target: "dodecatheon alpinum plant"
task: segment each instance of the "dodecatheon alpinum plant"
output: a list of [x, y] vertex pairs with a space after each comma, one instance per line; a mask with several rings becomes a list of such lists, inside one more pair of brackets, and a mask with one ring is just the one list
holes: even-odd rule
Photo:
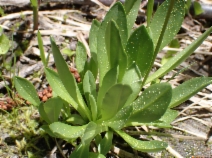
[[[177, 111], [170, 109], [177, 106], [212, 82], [212, 78], [208, 77], [195, 78], [185, 82], [179, 86], [173, 89], [169, 83], [159, 83], [153, 84], [141, 92], [143, 86], [163, 76], [177, 66], [189, 56], [204, 40], [211, 32], [212, 28], [210, 28], [185, 49], [177, 54], [163, 65], [160, 69], [150, 75], [149, 74], [157, 54], [162, 48], [170, 43], [180, 29], [184, 16], [184, 8], [185, 4], [184, 0], [167, 0], [158, 8], [153, 17], [151, 17], [152, 5], [148, 5], [148, 21], [147, 28], [143, 25], [134, 30], [132, 29], [139, 7], [141, 0], [126, 0], [124, 5], [118, 2], [112, 6], [101, 23], [94, 19], [90, 30], [89, 43], [91, 58], [87, 57], [86, 49], [81, 42], [78, 42], [76, 53], [76, 67], [82, 79], [81, 84], [76, 82], [53, 39], [51, 37], [51, 46], [57, 69], [57, 72], [47, 67], [47, 62], [43, 53], [42, 43], [40, 34], [38, 34], [39, 45], [41, 52], [41, 58], [45, 66], [45, 71], [46, 77], [54, 92], [54, 97], [44, 103], [40, 102], [32, 84], [23, 78], [18, 77], [14, 77], [15, 86], [19, 94], [24, 98], [30, 101], [33, 105], [37, 106], [41, 117], [48, 123], [42, 127], [50, 136], [63, 139], [76, 146], [70, 158], [82, 157], [103, 157], [110, 150], [112, 143], [113, 135], [116, 134], [123, 138], [133, 149], [145, 152], [150, 152], [163, 150], [167, 147], [167, 143], [155, 140], [149, 141], [144, 141], [138, 140], [125, 133], [122, 129], [131, 126], [150, 125], [165, 128], [171, 127], [170, 124], [177, 116]], [[89, 148], [91, 141], [94, 142], [97, 148], [97, 152], [91, 152]], [[77, 137], [81, 140], [80, 144], [76, 144]]]

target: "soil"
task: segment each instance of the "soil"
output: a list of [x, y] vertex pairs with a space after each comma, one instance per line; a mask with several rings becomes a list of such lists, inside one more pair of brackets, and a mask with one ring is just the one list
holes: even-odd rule
[[[67, 156], [75, 147], [60, 140], [56, 141], [41, 130], [39, 128], [43, 122], [40, 118], [37, 110], [19, 97], [13, 93], [9, 93], [7, 87], [11, 88], [12, 92], [16, 92], [12, 86], [11, 76], [15, 74], [28, 79], [35, 85], [41, 100], [45, 101], [52, 95], [50, 89], [43, 73], [43, 66], [39, 54], [38, 44], [35, 34], [32, 29], [33, 28], [32, 17], [31, 7], [28, 5], [23, 7], [11, 6], [2, 6], [5, 15], [0, 18], [0, 25], [4, 27], [5, 34], [9, 37], [12, 42], [12, 46], [9, 52], [4, 56], [0, 57], [2, 77], [0, 81], [0, 92], [2, 97], [0, 99], [0, 158], [13, 157], [11, 158], [26, 157], [30, 157], [34, 154], [35, 157], [63, 157], [62, 153]], [[108, 158], [123, 157], [159, 157], [211, 157], [212, 155], [212, 117], [211, 96], [212, 86], [210, 85], [180, 106], [176, 107], [180, 114], [172, 124], [173, 129], [159, 129], [152, 127], [148, 127], [149, 130], [161, 133], [150, 136], [143, 134], [139, 134], [139, 131], [144, 132], [145, 127], [131, 128], [129, 130], [134, 131], [138, 131], [138, 135], [134, 135], [134, 137], [145, 139], [161, 139], [169, 143], [170, 148], [164, 151], [156, 153], [142, 153], [133, 150], [117, 136], [114, 141], [114, 147], [107, 156]], [[45, 52], [51, 52], [49, 36], [52, 35], [61, 50], [69, 49], [72, 55], [63, 54], [66, 60], [77, 81], [80, 82], [79, 74], [75, 68], [74, 61], [74, 53], [78, 39], [87, 43], [88, 39], [88, 35], [92, 19], [102, 20], [109, 7], [102, 5], [77, 5], [58, 3], [46, 3], [41, 5], [39, 15], [39, 28], [41, 32]], [[212, 36], [209, 36], [203, 43], [189, 58], [173, 71], [164, 76], [163, 81], [170, 79], [175, 73], [183, 69], [187, 69], [173, 78], [170, 82], [173, 87], [193, 77], [202, 76], [212, 76]], [[204, 19], [195, 20], [191, 16], [187, 15], [184, 21], [181, 29], [176, 38], [180, 41], [181, 49], [187, 46], [210, 26], [212, 25], [211, 21]], [[140, 12], [135, 24], [135, 28], [144, 23], [145, 23], [145, 8], [142, 8], [142, 3]], [[169, 48], [165, 47], [158, 55], [153, 71], [160, 67], [161, 60]], [[55, 68], [52, 55], [50, 55], [49, 66]], [[9, 99], [16, 98], [13, 102]]]

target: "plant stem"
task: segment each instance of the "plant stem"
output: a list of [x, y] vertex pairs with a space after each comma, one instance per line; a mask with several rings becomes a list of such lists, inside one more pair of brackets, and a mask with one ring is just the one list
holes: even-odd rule
[[38, 8], [39, 4], [38, 6], [38, 1], [40, 2], [40, 0], [29, 0], [31, 1], [31, 3], [33, 10], [33, 31], [38, 30]]

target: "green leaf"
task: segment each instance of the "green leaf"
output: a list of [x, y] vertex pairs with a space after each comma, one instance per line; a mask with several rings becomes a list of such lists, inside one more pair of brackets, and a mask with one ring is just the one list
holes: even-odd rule
[[65, 54], [70, 57], [74, 55], [75, 53], [76, 55], [76, 52], [71, 50], [72, 49], [70, 49], [66, 47], [64, 48], [60, 51], [64, 54]]
[[92, 23], [89, 35], [89, 46], [91, 54], [91, 56], [96, 63], [97, 61], [97, 41], [98, 31], [101, 24], [100, 23], [100, 22], [94, 19], [92, 22]]
[[[45, 121], [50, 124], [51, 123], [58, 121], [58, 120], [60, 113], [61, 110], [63, 106], [63, 101], [58, 97], [54, 98], [51, 98], [47, 100], [44, 104], [40, 104], [39, 108], [39, 112]], [[45, 113], [44, 114], [44, 115], [41, 114]]]
[[104, 137], [100, 143], [98, 147], [98, 151], [103, 155], [106, 155], [110, 150], [112, 146], [113, 132], [109, 130], [109, 131], [106, 132]]
[[79, 114], [71, 114], [71, 116], [65, 121], [74, 125], [85, 125], [86, 123], [83, 119]]
[[0, 54], [5, 54], [9, 51], [10, 45], [10, 41], [6, 35], [2, 34], [0, 37]]
[[58, 137], [55, 135], [54, 134], [49, 127], [49, 125], [42, 125], [41, 128], [42, 129], [48, 134], [52, 137]]
[[109, 70], [106, 74], [103, 80], [102, 85], [99, 90], [97, 99], [97, 103], [98, 109], [100, 109], [102, 102], [103, 99], [106, 93], [111, 87], [117, 83], [117, 68], [112, 68], [114, 69]]
[[97, 52], [97, 40], [99, 28], [101, 24], [97, 20], [93, 20], [92, 23], [89, 36], [89, 46], [91, 54], [91, 58], [88, 60], [87, 61], [86, 66], [87, 70], [90, 70], [94, 76], [95, 80], [97, 78], [98, 70]]
[[85, 66], [85, 71], [88, 70], [90, 70], [92, 73], [95, 79], [97, 78], [98, 72], [98, 65], [97, 61], [95, 61], [93, 57], [92, 57], [88, 59]]
[[128, 84], [131, 88], [133, 92], [132, 93], [128, 99], [125, 105], [126, 106], [132, 103], [137, 97], [141, 89], [142, 80], [141, 79], [141, 74], [139, 69], [135, 63], [133, 63], [127, 70], [125, 73], [125, 74], [121, 83], [124, 84]]
[[118, 112], [113, 118], [103, 122], [102, 124], [110, 127], [116, 130], [119, 130], [125, 126], [125, 124], [130, 116], [132, 112], [132, 108], [133, 110], [132, 106], [127, 106], [123, 108], [119, 111]]
[[40, 115], [42, 119], [46, 121], [48, 124], [52, 123], [48, 117], [48, 116], [44, 109], [44, 103], [41, 103], [38, 108], [39, 112]]
[[126, 0], [124, 4], [124, 6], [127, 18], [127, 22], [128, 36], [129, 38], [131, 30], [134, 24], [137, 17], [138, 12], [141, 1], [142, 0]]
[[[71, 109], [69, 103], [63, 100], [62, 99], [63, 103], [63, 106], [61, 111], [62, 119], [66, 119], [71, 116]], [[61, 97], [60, 96], [60, 98], [61, 98]]]
[[87, 61], [87, 55], [85, 46], [82, 44], [84, 43], [78, 42], [76, 50], [76, 67], [79, 73], [81, 78], [83, 78], [83, 77], [85, 73], [85, 65]]
[[204, 11], [202, 8], [200, 3], [196, 1], [193, 2], [194, 7], [194, 11], [195, 15], [198, 15], [203, 13]]
[[94, 137], [98, 134], [97, 125], [97, 124], [93, 122], [89, 122], [88, 125], [87, 125], [81, 140], [82, 140], [82, 144], [90, 144], [90, 143]]
[[106, 158], [104, 155], [97, 153], [89, 152], [89, 158]]
[[172, 89], [169, 83], [160, 83], [160, 84], [156, 84], [152, 85], [146, 89], [144, 91], [131, 105], [133, 107], [133, 111], [130, 117], [127, 122], [128, 125], [132, 124], [134, 125], [137, 123], [135, 122], [142, 123], [147, 123], [155, 121], [161, 118], [166, 111], [168, 107], [171, 100], [172, 94]]
[[195, 50], [207, 37], [212, 31], [212, 27], [211, 27], [205, 32], [197, 39], [191, 44], [182, 51], [172, 58], [167, 62], [159, 69], [153, 74], [149, 77], [148, 78], [145, 84], [149, 83], [154, 80], [164, 75], [168, 72], [175, 68], [186, 59], [192, 54]]
[[84, 134], [85, 128], [86, 130], [87, 125], [79, 126], [73, 126], [59, 122], [55, 122], [49, 125], [50, 130], [54, 133], [54, 136], [55, 134], [58, 138], [67, 139], [72, 139], [80, 137]]
[[97, 48], [97, 57], [99, 69], [99, 80], [100, 86], [102, 85], [102, 81], [106, 73], [110, 68], [109, 67], [109, 63], [106, 50], [105, 38], [105, 34], [108, 22], [112, 20], [114, 20], [118, 26], [120, 32], [119, 32], [122, 42], [124, 48], [127, 42], [128, 33], [127, 30], [127, 21], [124, 9], [121, 3], [119, 2], [118, 2], [114, 5], [113, 5], [106, 15], [100, 27], [98, 32], [98, 36], [97, 41], [98, 41]]
[[140, 71], [142, 76], [144, 77], [151, 68], [153, 63], [154, 52], [154, 48], [153, 43], [144, 25], [142, 25], [134, 31], [127, 42], [126, 51], [128, 58], [128, 67], [132, 65], [135, 62], [138, 67]]
[[155, 140], [149, 141], [143, 141], [137, 140], [134, 138], [130, 136], [122, 131], [118, 131], [118, 129], [116, 132], [130, 145], [133, 149], [144, 152], [157, 152], [165, 149], [166, 147], [167, 149], [168, 144], [164, 142]]
[[115, 68], [118, 66], [119, 66], [119, 75], [118, 80], [121, 80], [125, 72], [127, 65], [127, 57], [122, 46], [121, 40], [121, 36], [120, 38], [118, 27], [114, 21], [109, 21], [106, 31], [105, 36], [106, 49], [109, 63], [110, 69]]
[[48, 68], [45, 68], [45, 73], [48, 81], [51, 86], [52, 90], [53, 88], [54, 93], [55, 93], [64, 100], [68, 102], [70, 104], [82, 115], [84, 114], [84, 112], [74, 99], [71, 97], [65, 88], [57, 73], [54, 71]]
[[36, 91], [33, 85], [32, 84], [32, 83], [25, 79], [20, 77], [15, 76], [13, 79], [14, 81], [15, 87], [21, 97], [22, 97], [26, 100], [30, 102], [32, 105], [37, 106], [40, 104], [40, 100], [39, 99]]
[[[77, 85], [74, 77], [71, 72], [70, 72], [68, 67], [61, 54], [53, 39], [51, 37], [51, 45], [54, 58], [58, 73], [61, 80], [64, 86], [68, 92], [69, 94], [74, 100], [78, 105], [78, 107], [80, 107], [80, 113], [84, 119], [91, 119], [91, 115], [89, 110], [85, 104], [81, 94], [80, 93], [79, 89]], [[78, 109], [78, 108], [76, 109], [77, 111]]]
[[212, 77], [197, 77], [199, 78], [194, 78], [187, 81], [177, 87], [173, 89], [172, 93], [172, 97], [171, 102], [169, 106], [171, 108], [175, 107], [179, 105], [190, 98], [191, 97], [204, 88], [208, 85], [212, 83]]
[[43, 46], [43, 42], [41, 36], [40, 31], [38, 31], [37, 36], [39, 49], [40, 51], [40, 57], [44, 66], [45, 67], [46, 67], [48, 63], [47, 62], [45, 56], [44, 47]]
[[191, 5], [191, 0], [187, 0], [186, 2], [185, 9], [186, 14], [189, 14], [189, 12]]
[[147, 6], [147, 10], [146, 14], [147, 18], [147, 27], [149, 27], [152, 17], [153, 13], [154, 4], [154, 0], [149, 0]]
[[86, 97], [88, 104], [89, 102], [89, 94], [91, 94], [96, 100], [97, 96], [96, 87], [95, 79], [92, 73], [88, 70], [85, 74], [83, 81], [83, 87], [84, 93]]
[[[184, 18], [185, 10], [185, 1], [183, 0], [176, 0], [174, 4], [173, 9], [172, 9], [168, 24], [167, 25], [159, 51], [171, 41], [178, 32], [180, 28]], [[155, 13], [152, 19], [151, 23], [149, 27], [150, 28], [153, 41], [154, 45], [156, 46], [157, 44], [162, 31], [162, 29], [164, 26], [166, 16], [168, 11], [167, 7], [171, 7], [169, 5], [171, 0], [168, 0], [164, 2], [159, 7]]]
[[98, 146], [102, 140], [102, 135], [101, 134], [97, 134], [94, 139], [96, 146]]
[[94, 122], [97, 118], [98, 112], [96, 101], [94, 97], [92, 96], [94, 95], [89, 95], [90, 108], [92, 115], [92, 119]]
[[101, 120], [107, 120], [111, 118], [116, 115], [119, 110], [124, 106], [128, 98], [132, 92], [130, 86], [121, 84], [117, 84], [113, 86], [106, 92], [106, 93], [104, 98], [102, 102], [101, 108], [101, 112], [102, 116]]
[[178, 115], [178, 111], [169, 109], [167, 109], [167, 111], [165, 113], [159, 120], [152, 123], [146, 124], [145, 125], [158, 127], [161, 128], [170, 128], [173, 126], [169, 125], [175, 120]]
[[69, 158], [84, 158], [88, 157], [89, 153], [89, 144], [82, 144], [78, 145], [72, 153]]

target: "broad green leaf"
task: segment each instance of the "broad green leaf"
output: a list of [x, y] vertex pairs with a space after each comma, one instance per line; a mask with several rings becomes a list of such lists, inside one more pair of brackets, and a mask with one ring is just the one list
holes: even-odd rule
[[15, 76], [13, 79], [14, 81], [15, 87], [21, 97], [22, 97], [26, 100], [30, 102], [31, 104], [35, 106], [39, 106], [40, 102], [40, 101], [38, 97], [37, 93], [33, 85], [32, 84], [32, 83], [25, 79], [20, 77]]
[[124, 6], [127, 18], [127, 22], [128, 36], [129, 38], [131, 30], [134, 24], [137, 17], [138, 12], [141, 1], [142, 0], [126, 0], [124, 4]]
[[102, 102], [103, 99], [106, 93], [111, 87], [117, 83], [117, 76], [118, 78], [117, 68], [112, 68], [114, 69], [109, 70], [106, 74], [103, 80], [102, 85], [99, 90], [97, 99], [97, 103], [98, 109], [100, 109]]
[[69, 94], [74, 100], [78, 105], [80, 108], [80, 113], [84, 119], [91, 119], [91, 115], [89, 110], [85, 104], [85, 103], [80, 92], [75, 80], [74, 76], [72, 74], [69, 70], [69, 69], [60, 52], [53, 39], [51, 37], [51, 45], [54, 58], [58, 73], [61, 80], [64, 86], [68, 92]]
[[163, 116], [157, 121], [150, 123], [144, 125], [159, 127], [160, 128], [170, 128], [173, 126], [169, 125], [175, 120], [178, 115], [178, 111], [169, 109], [167, 109], [167, 110]]
[[51, 86], [52, 90], [53, 88], [54, 93], [55, 93], [64, 100], [68, 102], [70, 104], [71, 104], [82, 116], [84, 113], [83, 109], [79, 106], [78, 105], [76, 101], [71, 97], [65, 88], [57, 73], [54, 71], [48, 68], [45, 68], [45, 73], [48, 81]]
[[198, 15], [203, 13], [204, 11], [202, 8], [200, 3], [196, 1], [193, 2], [194, 11], [195, 15]]
[[96, 101], [94, 97], [92, 96], [94, 95], [89, 95], [89, 96], [90, 110], [92, 115], [92, 119], [94, 122], [97, 118], [98, 112]]
[[173, 89], [172, 93], [172, 97], [171, 102], [169, 106], [171, 108], [175, 107], [179, 105], [190, 98], [191, 97], [204, 88], [208, 85], [212, 83], [212, 77], [197, 77], [199, 78], [194, 78], [187, 81], [177, 87]]
[[47, 100], [44, 104], [44, 109], [48, 117], [51, 122], [52, 123], [58, 121], [58, 119], [60, 115], [61, 110], [63, 106], [63, 100], [58, 97], [54, 98], [52, 98]]
[[[63, 106], [61, 112], [61, 116], [62, 114], [63, 119], [66, 119], [71, 116], [71, 109], [69, 103], [63, 100]], [[60, 96], [60, 98], [61, 98], [61, 97]]]
[[129, 85], [117, 84], [113, 86], [106, 92], [106, 93], [104, 98], [102, 102], [101, 108], [101, 112], [102, 116], [101, 120], [107, 120], [115, 116], [119, 110], [123, 107], [128, 99], [129, 96], [131, 95], [132, 91]]
[[86, 66], [87, 70], [90, 70], [94, 76], [95, 80], [97, 78], [98, 70], [97, 52], [97, 39], [99, 28], [101, 24], [98, 21], [94, 19], [92, 22], [92, 23], [89, 35], [89, 46], [91, 54], [91, 58], [88, 60], [87, 61]]
[[96, 100], [97, 96], [96, 87], [95, 79], [92, 73], [88, 70], [85, 74], [83, 81], [83, 90], [86, 97], [88, 104], [89, 102], [89, 94], [91, 94]]
[[72, 139], [80, 137], [84, 134], [85, 128], [86, 130], [87, 125], [79, 126], [73, 126], [59, 122], [55, 122], [49, 125], [50, 130], [54, 133], [54, 136], [55, 134], [58, 138], [67, 139]]
[[138, 67], [140, 71], [142, 76], [144, 77], [150, 69], [152, 67], [154, 54], [154, 48], [152, 40], [149, 35], [144, 25], [142, 25], [134, 31], [127, 42], [126, 51], [128, 58], [128, 67], [132, 65], [135, 62]]
[[127, 106], [123, 108], [119, 111], [118, 112], [113, 118], [103, 122], [103, 124], [112, 128], [116, 130], [119, 130], [125, 126], [125, 124], [130, 116], [132, 112], [132, 108], [133, 110], [132, 106]]
[[44, 109], [44, 103], [41, 103], [38, 108], [39, 113], [42, 119], [45, 120], [48, 124], [52, 123], [49, 118], [47, 114]]
[[116, 132], [130, 145], [133, 149], [144, 152], [157, 152], [163, 150], [167, 148], [168, 144], [164, 142], [155, 140], [149, 141], [141, 141], [136, 139], [132, 137], [120, 130], [119, 131], [117, 130]]
[[85, 47], [83, 44], [84, 43], [78, 42], [76, 50], [76, 67], [79, 73], [81, 78], [83, 78], [83, 77], [85, 73], [85, 65], [87, 61], [87, 55]]
[[106, 31], [105, 36], [106, 49], [109, 63], [110, 69], [115, 68], [118, 66], [119, 66], [119, 75], [118, 80], [120, 81], [122, 78], [125, 72], [127, 65], [127, 57], [122, 46], [121, 40], [121, 36], [120, 38], [118, 27], [114, 21], [109, 21]]
[[106, 155], [110, 150], [112, 146], [113, 132], [109, 130], [109, 131], [106, 132], [104, 137], [98, 146], [98, 150], [102, 155]]
[[83, 118], [78, 114], [71, 114], [71, 116], [65, 121], [74, 125], [85, 125], [86, 123], [84, 119], [83, 121]]
[[52, 137], [58, 137], [55, 135], [54, 134], [51, 130], [48, 125], [42, 125], [41, 128], [42, 129], [48, 134]]
[[[180, 28], [184, 18], [185, 10], [185, 1], [183, 0], [176, 0], [173, 7], [168, 23], [166, 29], [164, 33], [163, 39], [161, 44], [160, 47], [159, 51], [171, 41], [178, 32]], [[162, 31], [162, 29], [164, 26], [165, 20], [168, 10], [167, 8], [171, 6], [169, 6], [171, 0], [168, 0], [164, 2], [159, 7], [155, 13], [152, 19], [151, 23], [149, 27], [150, 28], [153, 41], [155, 47], [157, 44]]]
[[[44, 120], [47, 116], [48, 119], [45, 120], [46, 122], [50, 124], [51, 123], [58, 121], [58, 120], [60, 113], [61, 110], [63, 106], [63, 101], [58, 97], [54, 98], [51, 98], [47, 100], [44, 104], [40, 104], [39, 108], [39, 112], [41, 112], [41, 108], [42, 110], [45, 114], [46, 116], [44, 116]], [[49, 123], [48, 121], [49, 119]]]
[[172, 94], [172, 89], [170, 85], [171, 84], [165, 83], [158, 83], [160, 84], [156, 84], [152, 85], [143, 91], [142, 94], [130, 105], [133, 107], [133, 111], [130, 117], [127, 122], [127, 124], [136, 124], [136, 122], [141, 123], [147, 123], [155, 121], [161, 118], [166, 111], [168, 107], [171, 100]]
[[101, 24], [100, 23], [100, 22], [94, 19], [92, 22], [92, 23], [89, 35], [89, 46], [92, 58], [93, 58], [96, 63], [97, 61], [97, 41], [98, 31]]
[[98, 153], [90, 152], [89, 153], [89, 158], [107, 158], [103, 155]]
[[212, 31], [212, 27], [211, 27], [205, 32], [197, 39], [191, 44], [182, 51], [172, 58], [162, 66], [162, 67], [149, 77], [148, 78], [145, 84], [146, 84], [164, 75], [168, 72], [175, 68], [186, 59], [192, 54], [195, 50], [207, 37]]
[[89, 122], [88, 125], [87, 125], [83, 135], [81, 139], [83, 145], [84, 144], [90, 144], [90, 143], [94, 137], [98, 134], [97, 124], [93, 122]]
[[44, 66], [45, 67], [46, 67], [48, 63], [47, 63], [44, 50], [43, 43], [41, 36], [40, 31], [38, 31], [37, 36], [39, 49], [40, 51], [40, 57]]
[[3, 34], [1, 35], [0, 36], [0, 54], [5, 54], [9, 51], [10, 45], [10, 41], [8, 37], [4, 34]]
[[89, 153], [89, 148], [90, 144], [79, 144], [71, 154], [69, 158], [84, 158], [88, 157]]
[[141, 74], [139, 69], [135, 63], [133, 63], [127, 70], [125, 73], [125, 74], [121, 83], [124, 84], [128, 84], [131, 88], [133, 92], [132, 93], [128, 99], [125, 105], [126, 106], [132, 103], [137, 97], [141, 89], [142, 80], [141, 79]]
[[106, 15], [100, 27], [98, 32], [98, 36], [97, 41], [98, 41], [97, 46], [97, 57], [99, 69], [99, 80], [100, 86], [102, 85], [102, 81], [105, 75], [110, 68], [109, 67], [109, 63], [106, 50], [105, 38], [105, 34], [108, 22], [112, 20], [114, 20], [118, 26], [119, 30], [119, 32], [122, 42], [124, 48], [127, 42], [128, 33], [127, 30], [127, 21], [124, 9], [121, 3], [119, 2], [118, 2], [114, 5], [113, 5]]
[[94, 139], [96, 146], [98, 146], [102, 140], [102, 135], [101, 134], [97, 134]]

